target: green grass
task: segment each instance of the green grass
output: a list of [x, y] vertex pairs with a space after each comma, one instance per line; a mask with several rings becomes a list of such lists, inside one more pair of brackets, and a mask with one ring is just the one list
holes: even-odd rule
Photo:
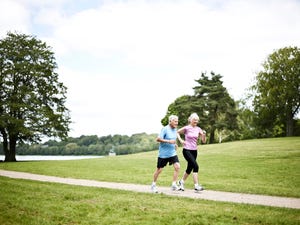
[[[296, 209], [291, 209], [211, 201], [176, 197], [157, 194], [138, 193], [100, 188], [76, 186], [0, 177], [0, 225], [65, 224], [188, 224], [221, 225], [241, 224], [245, 225], [256, 224], [280, 224], [293, 225], [300, 224], [300, 211]], [[207, 189], [262, 194], [296, 197], [300, 197], [300, 137], [288, 138], [264, 139], [200, 146], [198, 161], [200, 165], [200, 181]], [[30, 162], [0, 163], [0, 169], [30, 172], [49, 175], [107, 181], [146, 184], [150, 185], [156, 164], [157, 151], [131, 155], [72, 161], [50, 161]], [[159, 178], [158, 185], [165, 186], [170, 185], [173, 168], [167, 166]], [[184, 171], [186, 164], [180, 149], [178, 149], [182, 167], [181, 175]], [[186, 188], [192, 188], [192, 180], [190, 177], [186, 184]]]
[[282, 208], [218, 202], [166, 196], [167, 195], [140, 193], [100, 188], [68, 185], [25, 180], [19, 180], [2, 177], [0, 177], [0, 185], [1, 189], [0, 196], [0, 224], [5, 225], [16, 225], [20, 224], [24, 225], [91, 224], [100, 224], [104, 225], [119, 224], [127, 225], [154, 224], [172, 224], [176, 225], [187, 224], [207, 225], [211, 224], [216, 225], [254, 225], [252, 224], [267, 225], [279, 224], [286, 225], [296, 225], [300, 223], [300, 217], [299, 210]]
[[[206, 189], [215, 190], [283, 196], [294, 197], [300, 197], [300, 137], [285, 138], [261, 139], [200, 146], [198, 160], [200, 167], [199, 176], [200, 182], [204, 185]], [[145, 184], [150, 184], [152, 180], [152, 176], [156, 166], [157, 155], [157, 151], [114, 157], [107, 157], [96, 159], [91, 159], [71, 161], [48, 161], [32, 162], [0, 163], [0, 169], [30, 172], [40, 174], [105, 181]], [[169, 186], [171, 182], [173, 167], [167, 166], [159, 177], [158, 185], [163, 186]], [[186, 163], [182, 155], [182, 150], [180, 147], [178, 151], [181, 164], [181, 174], [185, 171]], [[186, 188], [192, 188], [192, 178], [187, 179]]]

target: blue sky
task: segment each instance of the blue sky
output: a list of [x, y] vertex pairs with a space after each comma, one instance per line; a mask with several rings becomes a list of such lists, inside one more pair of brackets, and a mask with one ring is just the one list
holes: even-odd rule
[[261, 64], [274, 50], [289, 46], [300, 46], [300, 0], [252, 0], [206, 1], [172, 0], [164, 1], [136, 0], [132, 1], [94, 0], [0, 0], [0, 35], [2, 39], [8, 31], [17, 31], [34, 35], [52, 47], [56, 57], [60, 79], [68, 88], [67, 106], [71, 111], [72, 122], [70, 136], [77, 137], [81, 135], [95, 135], [102, 136], [111, 134], [158, 133], [161, 128], [160, 120], [164, 117], [168, 106], [178, 97], [193, 93], [192, 87], [196, 85], [194, 80], [199, 78], [201, 73], [213, 71], [223, 76], [224, 85], [235, 100], [243, 97], [245, 91], [252, 83], [256, 72], [261, 69]]

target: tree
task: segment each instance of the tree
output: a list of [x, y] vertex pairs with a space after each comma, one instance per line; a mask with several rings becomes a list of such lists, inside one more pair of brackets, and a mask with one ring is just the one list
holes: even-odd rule
[[257, 133], [257, 129], [255, 129], [255, 124], [254, 122], [256, 114], [247, 106], [247, 99], [242, 99], [236, 102], [236, 104], [238, 107], [237, 112], [238, 110], [238, 117], [237, 117], [239, 130], [238, 139], [244, 140], [245, 139], [251, 139], [259, 137], [259, 136]]
[[178, 98], [173, 103], [169, 105], [167, 113], [165, 117], [161, 121], [163, 125], [166, 125], [168, 121], [168, 115], [175, 114], [179, 116], [179, 126], [183, 126], [187, 124], [187, 120], [189, 116], [192, 112], [196, 112], [200, 117], [201, 127], [207, 130], [207, 132], [209, 139], [209, 143], [215, 143], [215, 133], [219, 131], [219, 136], [237, 128], [237, 111], [235, 108], [235, 102], [229, 95], [221, 80], [222, 76], [211, 72], [211, 77], [207, 76], [206, 73], [202, 73], [200, 78], [197, 80], [195, 80], [199, 85], [193, 88], [194, 90], [194, 96], [185, 95]]
[[67, 137], [70, 122], [69, 111], [65, 106], [66, 95], [66, 88], [62, 83], [58, 81], [58, 75], [56, 72], [57, 66], [54, 55], [49, 46], [32, 36], [21, 34], [8, 32], [6, 38], [0, 40], [0, 137], [2, 137], [3, 147], [5, 155], [5, 161], [16, 161], [15, 155], [16, 153], [16, 146], [18, 142], [39, 142], [41, 138], [46, 136], [63, 138]]
[[91, 135], [87, 136], [83, 135], [79, 137], [79, 140], [77, 144], [81, 146], [88, 146], [92, 144], [96, 145], [97, 143], [98, 145], [98, 139], [97, 135]]
[[226, 130], [233, 130], [237, 128], [237, 116], [238, 114], [236, 110], [235, 102], [230, 96], [227, 90], [223, 85], [222, 76], [211, 71], [210, 77], [205, 74], [207, 73], [202, 73], [200, 79], [196, 80], [199, 86], [194, 87], [195, 96], [197, 100], [193, 105], [193, 111], [197, 112], [201, 112], [203, 117], [207, 122], [207, 126], [209, 129], [209, 143], [213, 143], [215, 140], [215, 132], [218, 131], [219, 132], [219, 136], [225, 133]]
[[190, 114], [193, 102], [194, 102], [193, 98], [195, 98], [193, 96], [185, 95], [176, 99], [174, 102], [169, 105], [167, 112], [165, 116], [161, 121], [162, 125], [165, 126], [169, 123], [168, 118], [171, 115], [177, 115], [179, 119], [178, 126], [183, 126], [187, 124], [187, 120]]
[[300, 49], [297, 47], [286, 47], [278, 50], [269, 55], [265, 62], [262, 64], [263, 70], [259, 72], [256, 77], [256, 83], [252, 88], [254, 95], [253, 107], [258, 119], [256, 122], [259, 127], [263, 130], [265, 130], [265, 135], [274, 136], [281, 136], [285, 134], [287, 136], [292, 136], [295, 122], [294, 119], [299, 111], [300, 107]]

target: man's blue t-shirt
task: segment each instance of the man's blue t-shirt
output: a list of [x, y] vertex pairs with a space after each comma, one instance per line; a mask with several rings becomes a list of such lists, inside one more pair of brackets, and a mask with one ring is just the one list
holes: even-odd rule
[[[159, 153], [158, 157], [163, 158], [168, 158], [177, 155], [176, 149], [175, 148], [175, 144], [172, 144], [160, 142], [159, 147]], [[168, 125], [163, 128], [162, 129], [159, 136], [160, 138], [168, 140], [176, 140], [177, 136], [177, 132], [176, 128], [172, 128]]]

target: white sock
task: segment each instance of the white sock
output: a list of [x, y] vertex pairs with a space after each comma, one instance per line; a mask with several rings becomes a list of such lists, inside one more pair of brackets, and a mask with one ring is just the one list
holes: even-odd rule
[[152, 182], [152, 185], [156, 185], [156, 182]]
[[174, 181], [173, 180], [172, 185], [176, 185], [176, 182]]

